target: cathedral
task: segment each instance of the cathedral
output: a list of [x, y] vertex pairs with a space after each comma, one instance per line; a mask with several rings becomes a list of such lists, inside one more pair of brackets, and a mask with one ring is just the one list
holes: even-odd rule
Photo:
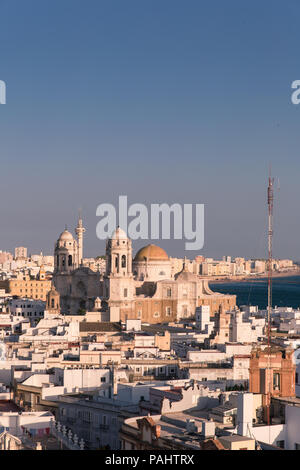
[[54, 255], [55, 261], [55, 268], [53, 276], [53, 282], [60, 299], [60, 310], [62, 314], [77, 315], [92, 311], [100, 321], [109, 321], [116, 322], [128, 319], [139, 319], [143, 322], [150, 323], [167, 323], [194, 317], [196, 306], [209, 305], [212, 316], [222, 308], [226, 311], [233, 309], [236, 304], [236, 296], [216, 293], [210, 289], [206, 278], [188, 271], [185, 262], [181, 271], [173, 275], [171, 261], [166, 252], [161, 247], [151, 244], [140, 249], [133, 258], [131, 241], [120, 227], [117, 227], [112, 236], [106, 243], [106, 269], [105, 273], [96, 272], [83, 265], [83, 235], [85, 231], [80, 216], [75, 231], [77, 239], [66, 229], [62, 232], [55, 245]]

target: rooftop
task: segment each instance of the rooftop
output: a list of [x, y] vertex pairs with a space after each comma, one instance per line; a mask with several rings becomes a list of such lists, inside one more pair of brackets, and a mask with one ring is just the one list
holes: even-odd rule
[[9, 400], [0, 400], [0, 413], [7, 412], [17, 412], [21, 411], [21, 407], [20, 409], [13, 401]]
[[80, 332], [112, 332], [121, 331], [121, 327], [120, 324], [116, 323], [104, 322], [89, 322], [83, 321], [79, 323], [79, 328]]

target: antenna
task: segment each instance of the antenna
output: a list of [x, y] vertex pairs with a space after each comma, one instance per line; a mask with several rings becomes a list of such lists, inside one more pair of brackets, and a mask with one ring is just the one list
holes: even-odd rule
[[272, 278], [273, 262], [272, 258], [273, 256], [272, 252], [273, 234], [273, 214], [274, 192], [273, 190], [274, 180], [271, 175], [271, 166], [269, 170], [268, 189], [267, 193], [268, 215], [268, 264], [267, 262], [268, 270], [268, 296], [267, 319], [267, 328], [268, 350], [268, 375], [267, 380], [268, 386], [267, 409], [267, 421], [268, 427], [270, 424], [270, 410], [271, 388], [271, 381], [270, 358], [271, 353], [270, 348], [271, 324], [272, 295]]

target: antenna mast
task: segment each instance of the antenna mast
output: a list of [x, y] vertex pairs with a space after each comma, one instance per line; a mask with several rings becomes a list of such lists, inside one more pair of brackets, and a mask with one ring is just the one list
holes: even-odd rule
[[268, 386], [267, 420], [269, 426], [270, 424], [270, 411], [271, 389], [271, 380], [270, 359], [271, 350], [270, 352], [271, 343], [270, 345], [271, 327], [271, 320], [272, 298], [272, 284], [273, 256], [272, 252], [273, 232], [273, 212], [274, 192], [273, 190], [274, 178], [271, 177], [271, 167], [269, 172], [268, 189], [267, 195], [268, 209], [268, 297], [267, 320], [267, 330], [268, 352], [268, 374], [269, 376], [267, 380]]

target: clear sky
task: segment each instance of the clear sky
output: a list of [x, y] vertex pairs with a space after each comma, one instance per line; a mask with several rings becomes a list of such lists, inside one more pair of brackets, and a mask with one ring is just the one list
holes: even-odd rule
[[[270, 161], [275, 176], [280, 179], [280, 190], [275, 193], [274, 256], [300, 259], [299, 180], [300, 106], [291, 104], [291, 82], [300, 78], [300, 5], [298, 0], [225, 0], [25, 0], [0, 0], [0, 78], [7, 84], [7, 105], [0, 105], [0, 250], [12, 250], [17, 245], [27, 246], [30, 252], [52, 253], [55, 240], [67, 223], [69, 230], [75, 226], [78, 208], [82, 207], [86, 231], [85, 256], [95, 256], [104, 252], [104, 243], [96, 239], [96, 207], [103, 202], [116, 203], [119, 195], [127, 195], [129, 203], [205, 203], [205, 244], [200, 254], [217, 257], [224, 255], [258, 257], [266, 255], [266, 185]], [[184, 252], [184, 241], [160, 241], [160, 245], [172, 256], [195, 256], [195, 252]], [[134, 252], [146, 242], [135, 241]]]

